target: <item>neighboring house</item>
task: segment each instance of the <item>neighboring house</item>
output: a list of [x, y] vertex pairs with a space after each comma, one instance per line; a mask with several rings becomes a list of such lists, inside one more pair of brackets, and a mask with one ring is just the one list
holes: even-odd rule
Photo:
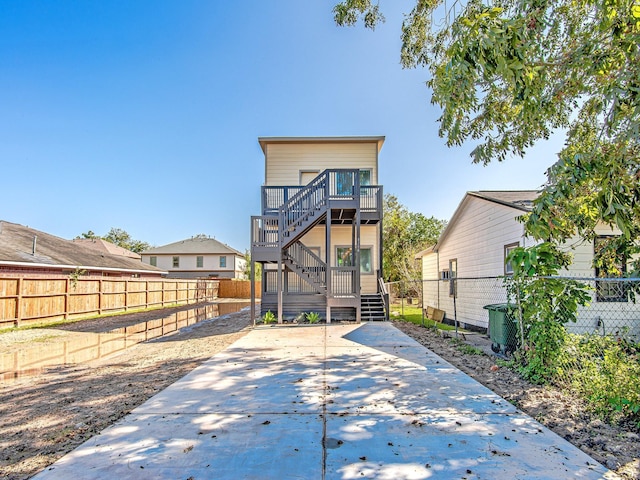
[[[467, 192], [435, 246], [420, 253], [422, 261], [423, 295], [423, 307], [431, 306], [445, 311], [448, 319], [454, 319], [454, 283], [449, 280], [455, 276], [456, 299], [455, 312], [458, 320], [468, 326], [488, 328], [488, 311], [482, 307], [488, 304], [505, 303], [506, 297], [501, 277], [513, 273], [505, 260], [511, 250], [519, 246], [528, 247], [538, 243], [525, 234], [524, 227], [516, 218], [529, 211], [540, 192], [531, 190], [521, 191], [483, 191]], [[640, 307], [619, 292], [619, 282], [608, 282], [604, 280], [591, 280], [595, 287], [590, 307], [580, 309], [577, 323], [569, 325], [570, 330], [580, 332], [594, 331], [601, 317], [615, 311], [621, 322], [638, 317], [640, 313]], [[576, 237], [566, 243], [566, 248], [573, 256], [573, 264], [560, 275], [592, 279], [597, 276], [592, 265], [595, 244]], [[602, 237], [619, 234], [608, 227], [603, 226], [596, 232]], [[632, 329], [638, 328], [630, 320]]]
[[214, 238], [201, 236], [196, 236], [191, 238], [146, 250], [141, 253], [143, 263], [156, 266], [167, 271], [170, 278], [241, 278], [246, 265], [246, 261], [242, 253], [219, 241]]
[[[258, 138], [265, 157], [265, 182], [261, 189], [262, 215], [251, 218], [251, 258], [262, 265], [261, 314], [271, 311], [281, 320], [294, 318], [304, 312], [316, 312], [329, 322], [333, 319], [369, 320], [385, 318], [384, 307], [381, 303], [380, 286], [382, 258], [382, 186], [378, 185], [378, 155], [385, 140], [382, 136], [361, 137], [274, 137]], [[252, 297], [252, 311], [256, 304]]]
[[118, 255], [139, 260], [141, 259], [141, 255], [114, 244], [108, 241], [98, 238], [91, 238], [81, 239], [77, 238], [71, 241], [95, 250], [101, 253], [105, 253], [113, 255]]
[[143, 264], [140, 260], [119, 254], [102, 253], [94, 248], [86, 247], [83, 243], [64, 239], [21, 225], [0, 220], [0, 276], [44, 277], [65, 276], [76, 272], [88, 277], [110, 277], [159, 278], [167, 273], [162, 269]]

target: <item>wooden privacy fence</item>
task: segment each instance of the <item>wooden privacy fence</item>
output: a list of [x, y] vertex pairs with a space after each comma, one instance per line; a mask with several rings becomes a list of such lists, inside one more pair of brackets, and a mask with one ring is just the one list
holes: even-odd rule
[[[247, 280], [220, 279], [219, 296], [221, 298], [238, 298], [247, 299], [251, 298], [251, 282]], [[256, 298], [260, 298], [261, 294], [261, 281], [256, 281], [255, 290], [256, 288]]]
[[219, 282], [215, 280], [165, 279], [137, 279], [109, 278], [89, 279], [0, 277], [0, 328], [32, 324], [46, 320], [51, 321], [156, 307], [187, 304], [214, 300], [218, 295]]

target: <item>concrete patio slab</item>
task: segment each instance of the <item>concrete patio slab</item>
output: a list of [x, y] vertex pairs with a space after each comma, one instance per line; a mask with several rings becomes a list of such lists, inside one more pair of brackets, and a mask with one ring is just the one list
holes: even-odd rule
[[352, 479], [357, 478], [418, 479], [442, 478], [491, 479], [569, 478], [584, 479], [618, 478], [600, 464], [387, 323], [367, 324], [259, 327], [208, 361], [36, 476], [38, 480], [78, 478], [186, 479]]

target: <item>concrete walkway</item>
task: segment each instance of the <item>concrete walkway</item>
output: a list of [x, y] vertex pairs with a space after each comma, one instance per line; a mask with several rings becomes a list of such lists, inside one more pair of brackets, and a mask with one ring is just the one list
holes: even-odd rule
[[388, 323], [366, 323], [358, 325], [259, 327], [123, 418], [36, 476], [37, 480], [64, 479], [353, 479], [371, 478], [386, 479], [592, 479], [617, 477], [594, 460], [416, 342]]

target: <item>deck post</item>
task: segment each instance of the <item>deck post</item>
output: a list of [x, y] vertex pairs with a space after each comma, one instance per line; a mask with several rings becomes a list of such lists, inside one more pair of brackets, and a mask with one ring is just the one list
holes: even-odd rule
[[250, 297], [251, 295], [251, 319], [254, 326], [256, 325], [256, 317], [255, 313], [256, 308], [255, 301], [255, 293], [256, 295], [255, 286], [255, 263], [253, 259], [253, 255], [251, 255], [250, 268], [250, 274], [251, 280], [250, 284], [251, 290]]
[[283, 324], [283, 296], [282, 267], [282, 259], [280, 258], [277, 265], [277, 302], [278, 318], [277, 320], [279, 324]]

